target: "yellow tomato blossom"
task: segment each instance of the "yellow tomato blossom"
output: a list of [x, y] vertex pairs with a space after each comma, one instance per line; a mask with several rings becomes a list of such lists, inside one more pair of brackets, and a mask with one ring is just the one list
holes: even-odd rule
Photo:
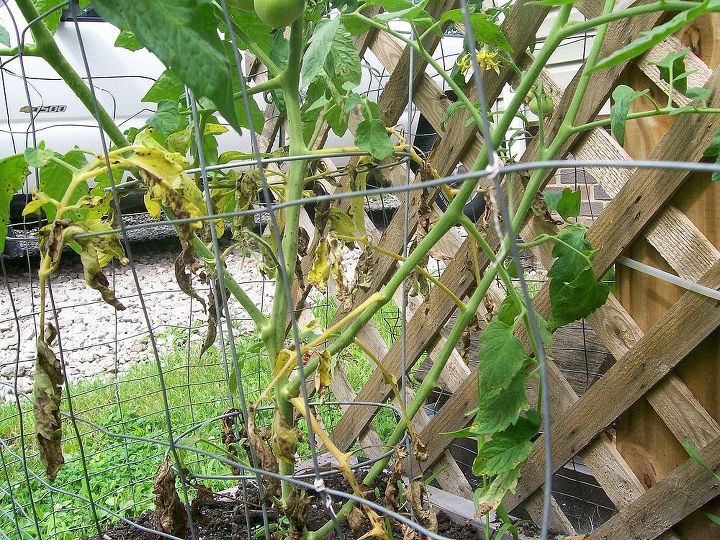
[[[499, 76], [500, 73], [498, 61], [496, 59], [497, 53], [491, 51], [484, 47], [480, 51], [476, 53], [476, 57], [479, 67], [486, 71], [491, 70], [495, 71]], [[465, 73], [472, 68], [472, 63], [469, 54], [466, 53], [456, 61], [462, 73]]]

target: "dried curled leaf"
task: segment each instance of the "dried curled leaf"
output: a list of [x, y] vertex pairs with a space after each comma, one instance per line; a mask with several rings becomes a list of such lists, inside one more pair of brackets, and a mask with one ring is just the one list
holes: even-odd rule
[[[237, 445], [238, 441], [235, 431], [237, 409], [233, 408], [230, 408], [223, 413], [221, 432], [221, 439], [227, 451], [229, 458], [235, 461], [238, 461]], [[232, 474], [237, 476], [242, 474], [242, 470], [235, 466], [231, 466], [231, 470]]]
[[[255, 455], [261, 469], [276, 473], [280, 472], [277, 460], [265, 438], [261, 436], [256, 427], [255, 420], [255, 410], [250, 410], [248, 416], [248, 424], [246, 432], [248, 443], [248, 455]], [[268, 476], [265, 481], [265, 492], [262, 500], [265, 501], [280, 493], [280, 482], [276, 479]]]
[[165, 458], [154, 478], [153, 487], [154, 501], [157, 523], [159, 527], [162, 531], [175, 536], [184, 537], [187, 529], [187, 514], [184, 506], [177, 493], [175, 483], [175, 474], [170, 466], [168, 458]]
[[124, 310], [125, 306], [117, 299], [114, 292], [109, 286], [109, 282], [106, 276], [102, 273], [97, 251], [91, 247], [83, 250], [80, 255], [84, 273], [84, 277], [88, 286], [98, 291], [105, 302], [119, 310]]
[[210, 288], [207, 301], [208, 309], [208, 330], [200, 350], [200, 357], [214, 344], [217, 336], [218, 324], [218, 307], [216, 303], [215, 295], [214, 291], [219, 291], [221, 285], [219, 279], [215, 279], [214, 286]]
[[342, 250], [344, 243], [338, 240], [331, 238], [329, 241], [329, 259], [331, 272], [336, 285], [336, 296], [341, 305], [343, 311], [350, 309], [352, 300], [348, 283], [344, 270], [343, 265], [344, 258]]
[[437, 516], [433, 507], [429, 504], [425, 505], [426, 491], [426, 487], [421, 477], [417, 478], [410, 483], [406, 492], [406, 496], [409, 503], [413, 509], [416, 517], [420, 520], [424, 527], [433, 532], [437, 532]]
[[288, 518], [296, 531], [303, 531], [311, 501], [310, 497], [306, 490], [302, 489], [293, 489], [288, 497], [285, 508], [285, 514]]
[[401, 527], [403, 534], [402, 540], [421, 540], [420, 534], [413, 528], [406, 524], [402, 524]]
[[361, 530], [365, 530], [368, 526], [369, 522], [365, 515], [358, 507], [354, 506], [351, 511], [348, 517], [348, 523], [353, 533], [357, 535]]
[[204, 310], [207, 310], [207, 306], [205, 301], [194, 288], [192, 285], [193, 265], [188, 263], [184, 253], [182, 253], [174, 260], [174, 269], [176, 280], [180, 289], [186, 294], [192, 298], [200, 302]]
[[61, 365], [51, 348], [56, 332], [53, 326], [48, 324], [45, 332], [46, 336], [38, 338], [36, 345], [36, 358], [33, 394], [33, 409], [40, 459], [45, 469], [49, 480], [53, 481], [64, 462], [62, 451], [62, 430], [60, 412], [61, 390], [64, 380]]
[[404, 448], [398, 445], [395, 450], [397, 456], [393, 464], [393, 468], [389, 479], [388, 480], [384, 496], [384, 506], [395, 511], [398, 510], [400, 505], [398, 500], [399, 490], [398, 482], [401, 481], [404, 460], [408, 455]]
[[[235, 203], [234, 212], [241, 212], [250, 209], [257, 198], [260, 187], [259, 175], [257, 170], [248, 170], [244, 171], [240, 171], [235, 181], [235, 189], [234, 193], [235, 199]], [[241, 215], [233, 218], [233, 235], [235, 238], [239, 230], [244, 229], [248, 229], [252, 230], [255, 224], [253, 215]]]

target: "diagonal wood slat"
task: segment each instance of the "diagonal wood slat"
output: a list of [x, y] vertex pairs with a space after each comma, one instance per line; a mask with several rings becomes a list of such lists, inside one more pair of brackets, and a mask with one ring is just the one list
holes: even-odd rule
[[715, 476], [720, 468], [720, 439], [716, 438], [700, 452], [700, 456], [708, 468], [703, 467], [690, 458], [652, 487], [638, 500], [626, 508], [621, 510], [608, 521], [587, 536], [587, 540], [608, 540], [620, 538], [631, 540], [652, 540], [700, 507], [720, 494], [720, 483]]

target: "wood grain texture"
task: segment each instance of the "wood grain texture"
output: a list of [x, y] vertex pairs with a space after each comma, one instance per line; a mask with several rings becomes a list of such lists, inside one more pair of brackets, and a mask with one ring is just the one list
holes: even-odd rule
[[[699, 344], [720, 325], [720, 303], [689, 291], [641, 338], [639, 342], [578, 400], [563, 416], [554, 419], [552, 434], [553, 448], [552, 453], [554, 470], [559, 468], [589, 443], [592, 439], [653, 387]], [[521, 477], [518, 487], [518, 494], [530, 493], [542, 485], [543, 461], [542, 441], [538, 440]], [[720, 287], [720, 262], [715, 264], [702, 280], [703, 284], [714, 289]], [[514, 508], [519, 501], [513, 499], [509, 506]], [[694, 321], [692, 328], [687, 326], [686, 321]]]
[[715, 476], [720, 468], [720, 439], [716, 439], [699, 452], [701, 457], [710, 470], [703, 467], [690, 458], [666, 477], [651, 488], [641, 497], [627, 507], [621, 510], [612, 518], [588, 536], [588, 540], [608, 540], [621, 538], [629, 540], [652, 540], [709, 501], [720, 494], [720, 483]]

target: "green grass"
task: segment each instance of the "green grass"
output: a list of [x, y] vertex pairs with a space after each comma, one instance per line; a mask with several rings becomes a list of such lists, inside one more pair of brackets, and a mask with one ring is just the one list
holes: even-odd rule
[[[53, 484], [54, 488], [87, 497], [88, 492], [83, 465], [82, 450], [93, 500], [128, 518], [137, 515], [152, 507], [152, 479], [163, 459], [166, 447], [152, 442], [131, 441], [103, 434], [93, 423], [113, 433], [168, 441], [168, 431], [156, 364], [151, 362], [136, 365], [115, 381], [98, 380], [71, 385], [71, 402], [75, 417], [90, 422], [63, 420], [63, 450], [66, 462]], [[0, 532], [16, 537], [19, 526], [23, 538], [38, 538], [32, 513], [37, 515], [41, 537], [68, 540], [95, 534], [94, 517], [87, 503], [75, 497], [50, 490], [39, 481], [46, 476], [38, 459], [30, 404], [26, 399], [22, 407], [23, 440], [19, 412], [15, 404], [0, 404], [0, 437], [8, 447], [0, 448]], [[231, 407], [223, 362], [218, 351], [212, 348], [199, 361], [196, 351], [188, 357], [186, 346], [162, 355], [162, 369], [174, 437], [193, 426], [202, 426], [183, 439], [181, 443], [216, 453], [222, 453], [219, 421], [202, 423], [221, 414]], [[257, 352], [257, 339], [243, 336], [236, 341], [243, 377], [243, 387], [248, 401], [252, 401], [271, 380], [267, 357]], [[358, 348], [350, 347], [335, 359], [343, 368], [352, 387], [357, 391], [376, 369]], [[220, 475], [229, 474], [228, 468], [214, 460], [187, 451], [181, 455], [185, 466], [195, 473]], [[389, 306], [374, 321], [388, 343], [393, 341], [399, 327], [398, 310]], [[387, 437], [396, 424], [392, 411], [382, 409], [372, 424], [382, 437]], [[342, 413], [338, 406], [317, 407], [322, 422], [330, 430]], [[334, 308], [330, 305], [325, 308], [315, 308], [315, 315], [322, 324], [332, 317]], [[203, 482], [214, 491], [231, 487], [235, 482], [217, 480]], [[102, 527], [114, 519], [101, 511], [97, 511]], [[269, 421], [271, 412], [258, 413], [258, 424]], [[302, 442], [298, 449], [301, 456], [309, 456], [307, 442]], [[61, 410], [68, 413], [70, 404], [64, 395]], [[28, 474], [19, 456], [23, 454], [24, 443]], [[175, 338], [186, 337], [181, 331], [175, 331]], [[335, 398], [329, 393], [325, 400], [330, 401]]]

